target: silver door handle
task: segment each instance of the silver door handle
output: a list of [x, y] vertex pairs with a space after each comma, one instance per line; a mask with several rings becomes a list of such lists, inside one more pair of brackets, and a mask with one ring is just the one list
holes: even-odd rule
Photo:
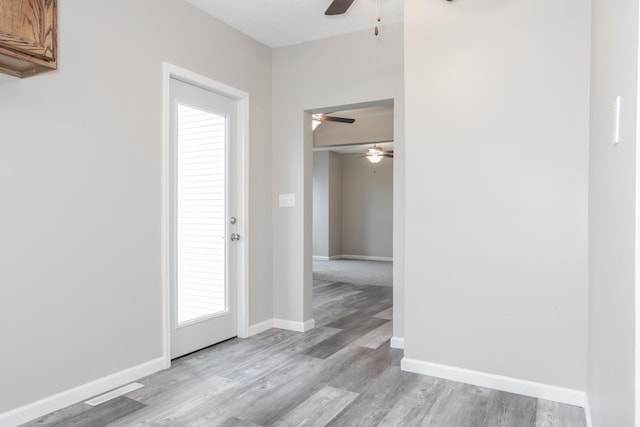
[[230, 236], [231, 241], [235, 241], [240, 240], [240, 235], [236, 233], [232, 233]]

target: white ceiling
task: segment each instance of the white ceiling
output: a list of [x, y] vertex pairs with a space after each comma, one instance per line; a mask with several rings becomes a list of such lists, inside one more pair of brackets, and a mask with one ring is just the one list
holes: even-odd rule
[[355, 109], [343, 110], [333, 112], [329, 115], [334, 115], [339, 116], [353, 118], [355, 119], [365, 117], [383, 116], [390, 115], [394, 115], [394, 108], [393, 104], [385, 104], [369, 107]]
[[[346, 14], [337, 16], [325, 16], [324, 12], [332, 0], [186, 0], [200, 9], [266, 45], [276, 48], [329, 37], [369, 29], [374, 37], [373, 30], [376, 23], [377, 11], [376, 0], [356, 0]], [[380, 37], [384, 37], [384, 25], [399, 23], [403, 21], [403, 0], [380, 0], [382, 20]]]

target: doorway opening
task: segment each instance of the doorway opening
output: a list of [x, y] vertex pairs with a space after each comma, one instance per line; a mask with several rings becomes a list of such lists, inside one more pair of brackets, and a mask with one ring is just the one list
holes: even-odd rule
[[[375, 295], [377, 305], [386, 300], [390, 306], [381, 316], [388, 317], [389, 323], [379, 326], [378, 337], [392, 338], [391, 309], [393, 298], [393, 192], [394, 112], [393, 99], [355, 106], [328, 108], [311, 112], [313, 133], [312, 262], [314, 316], [317, 326], [333, 324], [342, 313], [332, 312], [330, 295], [341, 295], [342, 303], [353, 294], [353, 301], [359, 303], [357, 295]], [[368, 294], [369, 287], [387, 287], [375, 290]]]

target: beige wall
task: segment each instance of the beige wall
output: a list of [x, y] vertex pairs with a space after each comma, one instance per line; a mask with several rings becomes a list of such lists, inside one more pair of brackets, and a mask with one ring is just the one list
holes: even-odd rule
[[393, 258], [393, 161], [385, 158], [377, 165], [375, 174], [372, 164], [358, 154], [342, 154], [331, 151], [315, 151], [313, 155], [314, 168], [313, 173], [313, 255], [322, 258], [344, 255], [385, 258]]
[[409, 0], [405, 2], [406, 203], [405, 357], [413, 359], [578, 390], [586, 390], [587, 318], [587, 241], [589, 58], [589, 2], [544, 0], [447, 2], [436, 0]]
[[315, 152], [313, 155], [313, 231], [312, 240], [313, 238], [312, 250], [313, 256], [322, 257], [329, 257], [329, 159], [329, 152]]
[[[614, 2], [606, 0], [594, 0], [592, 11], [593, 20], [592, 31], [590, 179], [589, 206], [589, 347], [588, 392], [594, 427], [620, 426], [629, 427], [634, 425], [634, 362], [635, 353], [634, 310], [636, 273], [636, 208], [638, 187], [636, 183], [637, 147], [638, 1]], [[620, 144], [614, 147], [612, 143], [613, 127], [613, 104], [616, 96], [621, 96], [621, 113]]]
[[271, 199], [271, 51], [179, 0], [59, 1], [60, 45], [60, 70], [23, 80], [4, 78], [0, 80], [0, 121], [2, 153], [0, 157], [0, 277], [0, 319], [3, 351], [0, 356], [0, 413], [162, 356], [161, 217], [162, 61], [166, 61], [250, 93], [250, 178], [251, 248], [250, 271], [251, 324], [272, 318]]
[[381, 160], [376, 166], [376, 173], [373, 173], [373, 166], [367, 159], [361, 158], [359, 154], [345, 154], [343, 164], [343, 176], [342, 247], [343, 254], [373, 257], [393, 258], [393, 160], [386, 158]]
[[[375, 100], [396, 99], [395, 115], [396, 167], [403, 161], [403, 128], [401, 124], [404, 116], [403, 79], [402, 25], [385, 27], [380, 37], [373, 37], [370, 31], [351, 34], [274, 50], [273, 56], [273, 243], [274, 317], [299, 322], [312, 319], [311, 294], [311, 281], [312, 151], [311, 115], [305, 111], [335, 106], [348, 106]], [[278, 208], [277, 195], [282, 193], [296, 193], [296, 208]], [[394, 304], [402, 304], [403, 297], [396, 297], [402, 286], [402, 269], [394, 268]], [[402, 212], [404, 205], [401, 192], [394, 190], [396, 212]], [[402, 227], [396, 227], [398, 234], [394, 236], [394, 248], [401, 247]], [[400, 330], [402, 316], [397, 316], [398, 320], [394, 322], [394, 332]], [[395, 306], [396, 313], [403, 313], [401, 306]], [[396, 250], [396, 257], [403, 255]], [[322, 84], [312, 84], [308, 82], [322, 82]], [[394, 180], [396, 186], [402, 181]]]
[[385, 114], [383, 115], [358, 117], [353, 124], [347, 124], [336, 122], [325, 122], [318, 126], [314, 132], [314, 146], [317, 147], [377, 142], [384, 141], [393, 141], [394, 137], [394, 118], [393, 114]]
[[327, 151], [313, 152], [313, 252], [314, 257], [328, 258], [342, 253], [341, 239], [342, 233], [342, 155], [334, 152]]
[[329, 187], [329, 249], [328, 254], [330, 257], [342, 254], [343, 212], [343, 200], [344, 196], [343, 191], [343, 169], [344, 155], [331, 151], [329, 154], [329, 175], [328, 177]]

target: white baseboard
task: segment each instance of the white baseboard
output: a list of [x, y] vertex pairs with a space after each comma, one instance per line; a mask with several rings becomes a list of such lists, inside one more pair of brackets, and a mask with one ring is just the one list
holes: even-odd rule
[[358, 260], [381, 261], [386, 261], [390, 262], [393, 261], [393, 257], [387, 257], [369, 256], [355, 255], [343, 254], [335, 257], [329, 257], [332, 259], [347, 259]]
[[161, 357], [93, 381], [11, 410], [7, 412], [0, 414], [0, 427], [13, 427], [35, 419], [47, 414], [104, 393], [132, 382], [146, 376], [164, 369], [164, 358]]
[[268, 320], [249, 326], [249, 336], [252, 336], [268, 330], [272, 328], [276, 328], [290, 330], [300, 332], [305, 332], [314, 328], [315, 326], [315, 320], [311, 319], [304, 322], [295, 321], [280, 319], [268, 319]]
[[250, 337], [258, 334], [268, 330], [274, 327], [274, 319], [268, 319], [268, 320], [252, 325], [249, 328], [248, 337]]
[[390, 343], [390, 347], [396, 349], [404, 349], [404, 338], [402, 337], [395, 337], [395, 336], [391, 338]]
[[401, 363], [402, 370], [415, 373], [437, 377], [445, 379], [518, 394], [577, 406], [586, 407], [586, 392], [550, 385], [493, 374], [433, 363], [404, 357]]
[[315, 328], [315, 319], [309, 319], [303, 323], [303, 332], [305, 332]]
[[326, 256], [312, 256], [313, 261], [314, 260], [322, 261], [335, 260], [347, 259], [356, 260], [382, 261], [392, 262], [394, 258], [390, 257], [366, 256], [360, 255], [340, 254], [342, 255]]
[[106, 402], [134, 391], [144, 387], [144, 385], [137, 382], [133, 382], [121, 387], [115, 389], [106, 393], [104, 393], [91, 399], [84, 402], [86, 404], [90, 406], [98, 406]]
[[273, 319], [273, 327], [283, 329], [295, 331], [300, 332], [305, 332], [314, 328], [315, 326], [315, 320], [311, 319], [304, 322], [286, 320], [282, 319]]
[[592, 415], [591, 412], [588, 396], [585, 399], [585, 403], [584, 407], [585, 413], [586, 427], [593, 427]]

